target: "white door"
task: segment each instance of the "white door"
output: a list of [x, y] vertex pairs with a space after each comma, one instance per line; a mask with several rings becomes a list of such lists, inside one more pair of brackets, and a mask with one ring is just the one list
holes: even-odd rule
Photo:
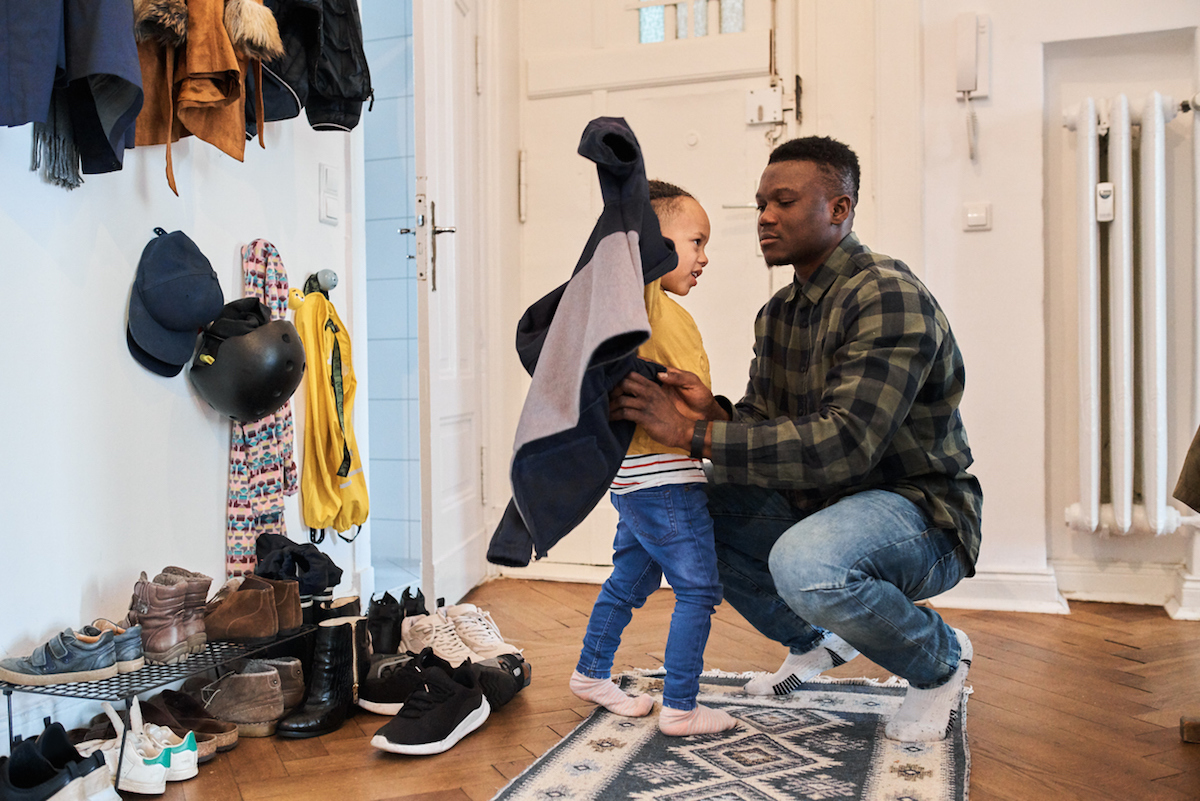
[[[580, 136], [589, 119], [600, 116], [625, 117], [642, 147], [648, 176], [680, 185], [697, 197], [711, 218], [710, 262], [697, 288], [679, 301], [695, 316], [709, 354], [715, 391], [737, 399], [743, 392], [753, 344], [752, 321], [777, 280], [758, 255], [753, 197], [772, 145], [788, 134], [787, 120], [794, 120], [794, 46], [776, 46], [774, 83], [771, 75], [772, 5], [771, 1], [643, 3], [525, 0], [522, 25], [527, 87], [522, 102], [522, 134], [527, 192], [523, 230], [522, 300], [527, 305], [568, 278], [602, 206], [594, 165], [576, 154]], [[606, 498], [583, 524], [529, 570], [555, 570], [554, 564], [609, 566], [616, 514]], [[750, 92], [766, 103], [765, 120], [780, 117], [780, 124], [747, 122]], [[773, 110], [769, 98], [774, 90], [781, 98]]]
[[440, 594], [451, 604], [482, 579], [486, 570], [483, 554], [486, 546], [480, 485], [481, 391], [479, 348], [480, 223], [478, 206], [471, 182], [478, 171], [478, 96], [476, 90], [476, 46], [477, 0], [416, 0], [414, 7], [414, 60], [417, 197], [417, 247], [421, 346], [422, 586], [430, 607]]

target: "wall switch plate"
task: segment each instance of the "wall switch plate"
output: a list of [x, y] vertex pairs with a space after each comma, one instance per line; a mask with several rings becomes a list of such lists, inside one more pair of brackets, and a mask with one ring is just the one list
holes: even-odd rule
[[326, 224], [338, 226], [341, 215], [341, 208], [342, 170], [335, 166], [322, 163], [319, 167], [319, 222]]
[[987, 202], [971, 202], [963, 204], [963, 231], [982, 231], [991, 230], [991, 204]]

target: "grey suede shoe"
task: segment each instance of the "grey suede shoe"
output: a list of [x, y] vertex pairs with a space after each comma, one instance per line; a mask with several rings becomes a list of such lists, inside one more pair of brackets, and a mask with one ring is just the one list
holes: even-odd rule
[[279, 720], [283, 715], [284, 707], [280, 676], [276, 668], [260, 660], [250, 659], [239, 672], [228, 673], [213, 681], [197, 677], [186, 680], [182, 689], [202, 704], [209, 715], [220, 720], [236, 724], [240, 737], [266, 737], [274, 734]]
[[0, 659], [0, 680], [19, 685], [38, 686], [105, 679], [116, 676], [118, 671], [113, 633], [107, 630], [97, 635], [79, 634], [68, 628], [36, 648], [30, 656]]

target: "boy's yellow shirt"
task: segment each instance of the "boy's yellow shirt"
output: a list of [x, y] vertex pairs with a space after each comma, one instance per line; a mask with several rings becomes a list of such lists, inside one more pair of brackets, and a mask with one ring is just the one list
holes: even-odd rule
[[[638, 356], [667, 366], [696, 373], [707, 387], [711, 389], [710, 366], [699, 331], [691, 315], [662, 289], [661, 278], [646, 285], [644, 291], [645, 302], [652, 335], [638, 350]], [[688, 455], [688, 449], [671, 447], [658, 443], [638, 425], [627, 454], [674, 453]]]

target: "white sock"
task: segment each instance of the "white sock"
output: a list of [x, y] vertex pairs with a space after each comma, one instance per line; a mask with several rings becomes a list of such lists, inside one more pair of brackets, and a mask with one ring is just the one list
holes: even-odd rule
[[681, 736], [721, 732], [738, 727], [738, 720], [722, 710], [713, 709], [699, 704], [694, 709], [685, 711], [666, 707], [662, 708], [659, 715], [659, 728], [663, 734], [671, 736]]
[[751, 679], [744, 687], [745, 692], [752, 695], [784, 695], [799, 689], [800, 685], [821, 673], [849, 661], [858, 655], [858, 651], [852, 646], [833, 632], [827, 632], [814, 648], [802, 654], [789, 654], [782, 665], [775, 673]]
[[599, 704], [609, 711], [619, 715], [631, 717], [641, 717], [651, 713], [655, 702], [653, 697], [645, 695], [629, 695], [622, 690], [609, 678], [593, 678], [574, 671], [570, 679], [569, 686], [573, 694], [584, 700]]
[[961, 630], [954, 629], [961, 651], [960, 662], [950, 680], [938, 687], [930, 689], [918, 689], [910, 686], [900, 708], [885, 727], [885, 736], [889, 739], [908, 742], [930, 742], [944, 739], [958, 712], [961, 695], [973, 655], [973, 647], [967, 635]]

